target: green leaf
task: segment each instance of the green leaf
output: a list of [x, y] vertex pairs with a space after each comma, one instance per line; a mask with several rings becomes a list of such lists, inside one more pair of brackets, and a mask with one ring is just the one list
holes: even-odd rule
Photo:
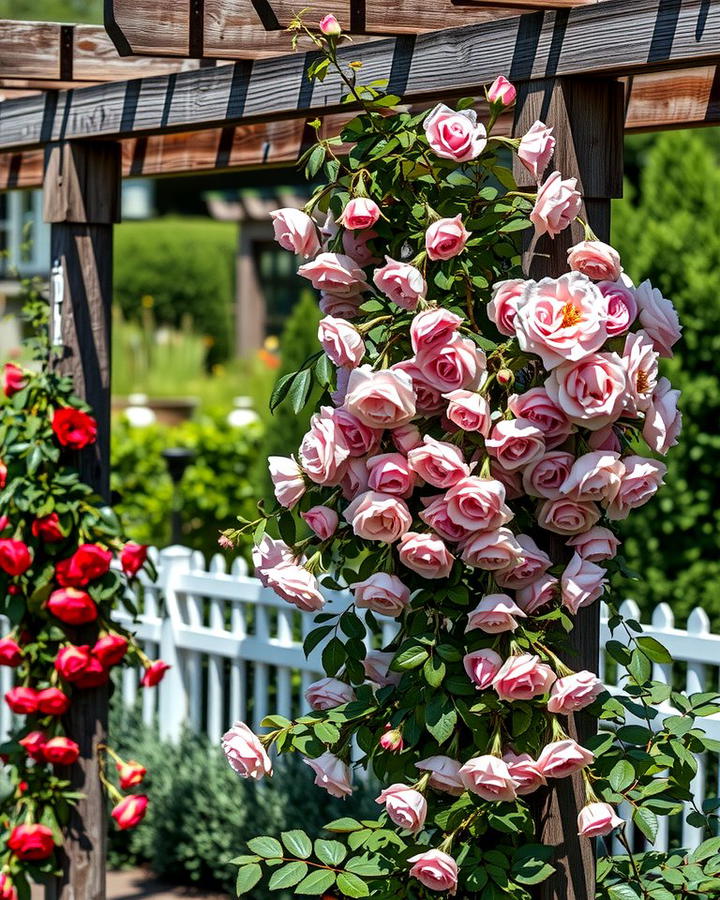
[[295, 894], [314, 895], [321, 895], [335, 883], [336, 876], [334, 872], [326, 870], [318, 870], [311, 873], [299, 883], [295, 889]]
[[281, 844], [274, 838], [267, 836], [262, 836], [250, 840], [247, 844], [248, 848], [254, 853], [263, 858], [281, 857], [283, 853]]
[[445, 695], [438, 693], [432, 697], [426, 708], [426, 728], [440, 745], [449, 739], [454, 732], [457, 722], [457, 712]]
[[324, 830], [342, 833], [348, 833], [362, 830], [364, 826], [354, 818], [344, 817], [333, 821], [324, 826]]
[[608, 893], [609, 900], [640, 900], [640, 897], [634, 889], [628, 885], [617, 885], [609, 888]]
[[317, 173], [324, 162], [326, 153], [325, 147], [321, 145], [317, 145], [310, 154], [306, 168], [306, 174], [308, 179], [312, 179]]
[[436, 688], [441, 685], [446, 673], [446, 666], [441, 660], [434, 656], [426, 660], [423, 668], [423, 672], [425, 679], [431, 687]]
[[238, 870], [236, 884], [236, 893], [239, 896], [248, 892], [255, 886], [262, 876], [262, 869], [260, 865], [256, 863], [252, 863], [243, 866]]
[[311, 369], [306, 369], [298, 373], [289, 390], [287, 396], [293, 410], [297, 415], [303, 409], [308, 399], [312, 387], [313, 379], [313, 373]]
[[366, 883], [355, 874], [348, 872], [342, 872], [337, 877], [337, 887], [343, 895], [352, 898], [359, 898], [366, 897], [370, 895], [369, 889]]
[[268, 887], [272, 891], [291, 887], [295, 885], [304, 878], [307, 873], [308, 868], [307, 863], [300, 861], [290, 863], [275, 871], [269, 881]]
[[637, 645], [650, 660], [656, 663], [664, 664], [673, 662], [673, 658], [667, 649], [656, 639], [649, 636], [640, 636], [635, 639]]
[[269, 407], [272, 412], [283, 402], [297, 374], [295, 371], [279, 378], [272, 392], [269, 403]]
[[282, 842], [289, 852], [301, 859], [306, 859], [312, 854], [312, 843], [309, 837], [301, 830], [293, 830], [281, 833]]
[[280, 715], [271, 715], [265, 717], [260, 724], [260, 727], [265, 728], [285, 729], [291, 726], [292, 722], [286, 718]]
[[329, 676], [335, 676], [345, 662], [346, 658], [345, 648], [342, 641], [338, 637], [333, 637], [328, 643], [324, 649], [322, 655], [322, 661], [324, 669]]
[[333, 629], [333, 625], [324, 625], [315, 629], [314, 629], [305, 638], [303, 645], [304, 652], [306, 657], [309, 657], [312, 652]]
[[325, 744], [334, 744], [340, 739], [340, 733], [337, 727], [328, 722], [320, 722], [312, 728], [317, 738]]
[[630, 786], [635, 779], [635, 773], [632, 764], [626, 760], [620, 760], [612, 769], [608, 778], [610, 784], [615, 791], [621, 792]]
[[319, 860], [328, 865], [337, 866], [341, 864], [347, 855], [347, 849], [342, 843], [333, 840], [317, 839], [314, 844], [315, 853]]
[[658, 823], [657, 816], [650, 810], [644, 807], [636, 807], [631, 818], [635, 824], [650, 843], [654, 843], [658, 830]]
[[429, 656], [429, 652], [427, 647], [415, 641], [407, 643], [404, 648], [393, 660], [390, 667], [394, 671], [402, 671], [414, 669], [422, 665]]

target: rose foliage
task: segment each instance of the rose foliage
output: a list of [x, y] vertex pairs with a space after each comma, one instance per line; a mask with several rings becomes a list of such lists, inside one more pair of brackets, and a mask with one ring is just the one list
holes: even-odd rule
[[[599, 896], [634, 898], [713, 895], [720, 889], [720, 841], [712, 838], [693, 854], [632, 854], [617, 807], [624, 802], [636, 827], [652, 844], [660, 816], [677, 814], [689, 800], [692, 826], [715, 828], [717, 800], [695, 809], [691, 787], [699, 753], [720, 748], [695, 726], [695, 719], [718, 710], [715, 692], [686, 697], [652, 678], [653, 665], [672, 662], [665, 648], [617, 613], [628, 574], [618, 552], [617, 524], [651, 499], [663, 482], [665, 455], [679, 435], [678, 393], [659, 372], [660, 357], [669, 357], [681, 331], [673, 305], [647, 281], [635, 286], [624, 276], [621, 258], [586, 227], [586, 240], [569, 250], [567, 273], [535, 282], [522, 276], [515, 237], [526, 228], [554, 237], [577, 218], [582, 202], [573, 179], [548, 170], [555, 138], [540, 121], [520, 140], [492, 136], [497, 113], [514, 102], [514, 87], [501, 77], [486, 91], [490, 120], [480, 123], [472, 99], [412, 115], [376, 82], [363, 88], [337, 57], [337, 24], [323, 20], [320, 35], [296, 24], [323, 52], [312, 73], [321, 79], [336, 66], [361, 112], [336, 139], [322, 140], [307, 153], [307, 175], [326, 177], [304, 210], [278, 210], [272, 215], [279, 245], [305, 258], [298, 270], [320, 293], [322, 351], [279, 384], [272, 401], [300, 408], [318, 383], [325, 391], [296, 454], [268, 460], [278, 506], [237, 530], [254, 531], [256, 572], [263, 583], [300, 610], [317, 613], [305, 650], [321, 647], [326, 676], [305, 693], [313, 712], [294, 721], [270, 715], [262, 737], [237, 722], [222, 739], [228, 762], [243, 777], [258, 779], [273, 774], [269, 750], [301, 752], [319, 787], [338, 798], [353, 793], [353, 768], [370, 767], [384, 788], [376, 799], [383, 812], [376, 821], [337, 820], [326, 827], [335, 836], [312, 844], [301, 830], [252, 840], [239, 863], [238, 893], [252, 889], [268, 865], [270, 889], [386, 898], [454, 895], [523, 900], [552, 873], [563, 848], [541, 845], [532, 810], [558, 780], [578, 775], [585, 802], [573, 827], [585, 841], [615, 832], [628, 854], [599, 862]], [[610, 607], [609, 657], [621, 668], [624, 690], [611, 696], [592, 671], [571, 669], [567, 635], [584, 621], [577, 613], [604, 598]], [[520, 193], [500, 160], [509, 148], [538, 180], [537, 193]], [[574, 737], [573, 715], [583, 710], [600, 720], [601, 731], [582, 745]], [[350, 590], [354, 603], [341, 614], [326, 608], [327, 590]], [[397, 631], [383, 646], [378, 615], [396, 620]]]

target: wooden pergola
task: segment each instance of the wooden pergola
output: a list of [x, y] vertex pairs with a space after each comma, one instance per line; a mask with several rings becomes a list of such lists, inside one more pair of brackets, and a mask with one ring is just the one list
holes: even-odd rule
[[[343, 84], [331, 75], [321, 84], [306, 76], [315, 53], [288, 54], [289, 38], [281, 32], [301, 5], [293, 0], [106, 0], [105, 28], [0, 21], [0, 153], [0, 190], [43, 186], [45, 219], [52, 224], [51, 252], [65, 272], [62, 317], [63, 369], [75, 376], [77, 388], [93, 406], [101, 427], [96, 455], [87, 462], [87, 478], [108, 497], [110, 404], [110, 321], [113, 224], [117, 221], [120, 178], [292, 165], [311, 138], [306, 122], [319, 116], [327, 133], [336, 133], [352, 111], [342, 103]], [[500, 122], [503, 133], [523, 133], [538, 117], [556, 128], [555, 169], [577, 178], [585, 199], [585, 214], [601, 240], [609, 237], [611, 199], [622, 195], [623, 133], [716, 124], [720, 117], [720, 0], [393, 0], [336, 0], [309, 18], [332, 11], [357, 39], [339, 52], [343, 61], [362, 60], [363, 79], [388, 78], [390, 90], [412, 105], [482, 93], [481, 87], [503, 73], [519, 87], [515, 115]], [[107, 728], [107, 695], [101, 690], [84, 692], [72, 708], [71, 733], [83, 749], [72, 778], [86, 795], [68, 831], [65, 868], [59, 891], [60, 900], [101, 900], [104, 896], [105, 812], [92, 754]], [[557, 847], [558, 874], [538, 888], [538, 898], [589, 900], [595, 895], [593, 848], [576, 836], [576, 811], [583, 803], [581, 782], [565, 779], [547, 793], [536, 812], [542, 840]], [[566, 249], [582, 237], [576, 226], [552, 242], [544, 240], [524, 259], [528, 275], [557, 275], [565, 269]], [[578, 615], [572, 667], [597, 670], [599, 646], [598, 606]], [[593, 732], [593, 722], [581, 717], [570, 726], [582, 738]], [[523, 170], [517, 172], [519, 183], [531, 187]]]

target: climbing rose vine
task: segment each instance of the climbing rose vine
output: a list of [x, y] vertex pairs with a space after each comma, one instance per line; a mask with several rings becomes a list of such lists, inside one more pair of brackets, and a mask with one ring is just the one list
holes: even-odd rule
[[[223, 538], [254, 530], [256, 573], [264, 585], [316, 620], [305, 651], [321, 647], [325, 676], [305, 692], [313, 712], [294, 721], [270, 715], [261, 736], [237, 722], [222, 739], [229, 763], [241, 776], [256, 779], [273, 774], [270, 750], [301, 752], [319, 787], [337, 798], [353, 793], [353, 769], [369, 768], [380, 784], [377, 821], [337, 820], [326, 827], [336, 838], [313, 842], [300, 830], [249, 841], [248, 854], [238, 858], [238, 893], [250, 891], [262, 876], [262, 860], [271, 868], [270, 889], [394, 898], [441, 894], [522, 900], [553, 872], [556, 848], [541, 845], [532, 812], [552, 785], [578, 774], [585, 802], [574, 828], [583, 840], [615, 834], [627, 853], [599, 863], [599, 896], [668, 898], [665, 883], [720, 886], [717, 838], [691, 856], [632, 855], [619, 805], [651, 843], [658, 829], [657, 816], [681, 812], [697, 767], [694, 754], [719, 747], [694, 726], [695, 718], [718, 710], [713, 692], [687, 698], [652, 679], [652, 666], [672, 661], [664, 648], [617, 612], [629, 574], [618, 552], [616, 525], [654, 497], [667, 470], [660, 458], [678, 441], [678, 393], [658, 369], [682, 334], [672, 303], [647, 281], [635, 287], [624, 274], [620, 255], [585, 227], [586, 239], [569, 250], [566, 273], [537, 281], [522, 276], [516, 237], [526, 229], [554, 238], [577, 218], [582, 206], [575, 180], [549, 168], [555, 147], [552, 130], [539, 121], [519, 140], [494, 136], [496, 117], [516, 99], [514, 86], [501, 77], [485, 92], [490, 116], [481, 122], [472, 99], [413, 115], [376, 83], [363, 87], [337, 57], [338, 23], [325, 18], [319, 34], [295, 23], [323, 51], [310, 74], [322, 79], [335, 67], [361, 110], [337, 139], [321, 140], [306, 154], [306, 174], [326, 176], [303, 211], [282, 208], [272, 214], [278, 244], [302, 258], [298, 273], [320, 292], [319, 352], [279, 382], [270, 405], [289, 402], [297, 412], [322, 389], [308, 432], [295, 454], [268, 460], [278, 506]], [[626, 674], [624, 690], [611, 697], [593, 672], [572, 669], [567, 637], [580, 611], [603, 597], [610, 607], [610, 629], [624, 633], [606, 649]], [[536, 193], [521, 193], [502, 161], [511, 151], [538, 182]], [[600, 734], [580, 744], [572, 719], [582, 709], [602, 722]], [[691, 825], [712, 827], [717, 803], [690, 812]], [[326, 598], [332, 590], [350, 591], [353, 603], [338, 613]], [[397, 622], [389, 642], [378, 615]], [[657, 706], [665, 702], [678, 712], [659, 719]]]

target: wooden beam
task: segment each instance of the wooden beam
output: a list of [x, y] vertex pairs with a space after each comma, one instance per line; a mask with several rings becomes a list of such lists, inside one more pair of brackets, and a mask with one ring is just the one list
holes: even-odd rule
[[511, 10], [521, 12], [528, 9], [541, 10], [548, 10], [567, 9], [594, 5], [605, 0], [451, 0], [454, 4], [460, 6], [484, 8], [488, 6], [501, 7]]

